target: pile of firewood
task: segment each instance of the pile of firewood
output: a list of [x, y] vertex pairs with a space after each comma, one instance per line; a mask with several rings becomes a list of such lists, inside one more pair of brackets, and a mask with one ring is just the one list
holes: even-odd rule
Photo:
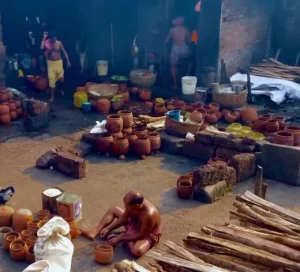
[[244, 225], [240, 226], [228, 224], [223, 226], [211, 224], [202, 228], [200, 233], [189, 233], [187, 237], [184, 241], [184, 248], [168, 240], [165, 244], [168, 248], [167, 251], [153, 250], [146, 254], [147, 256], [155, 259], [157, 264], [156, 271], [164, 271], [171, 272], [180, 271], [184, 272], [197, 271], [203, 271], [207, 272], [224, 271], [250, 272], [261, 271], [300, 271], [300, 215], [289, 210], [262, 199], [247, 191], [244, 195], [238, 197], [234, 204], [237, 210], [230, 212]]
[[274, 59], [268, 58], [270, 59], [265, 60], [258, 64], [250, 67], [250, 71], [251, 75], [253, 75], [272, 78], [282, 79], [291, 81], [298, 82], [300, 81], [300, 67], [286, 65]]

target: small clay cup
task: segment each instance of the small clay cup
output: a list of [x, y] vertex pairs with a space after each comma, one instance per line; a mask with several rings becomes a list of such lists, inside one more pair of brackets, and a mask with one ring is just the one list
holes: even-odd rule
[[181, 199], [190, 199], [193, 193], [193, 189], [192, 182], [190, 181], [181, 181], [177, 186], [177, 196]]

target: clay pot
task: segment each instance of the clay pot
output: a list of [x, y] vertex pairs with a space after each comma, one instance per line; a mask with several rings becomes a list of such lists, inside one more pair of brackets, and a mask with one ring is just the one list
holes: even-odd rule
[[150, 101], [146, 101], [145, 104], [148, 108], [152, 110], [154, 105], [154, 103]]
[[11, 121], [10, 114], [5, 114], [7, 115], [0, 115], [0, 124], [6, 125], [10, 123]]
[[97, 151], [102, 154], [106, 153], [111, 151], [113, 140], [113, 138], [111, 134], [102, 134], [104, 135], [100, 135], [97, 140]]
[[106, 128], [108, 132], [112, 133], [116, 133], [122, 131], [123, 127], [123, 120], [121, 116], [117, 114], [107, 115], [107, 121]]
[[212, 113], [216, 113], [219, 112], [220, 108], [219, 104], [214, 102], [213, 102], [209, 104], [209, 106], [211, 110]]
[[28, 230], [23, 230], [20, 234], [22, 240], [24, 241], [28, 240], [26, 239], [34, 235], [34, 233], [32, 231]]
[[16, 231], [20, 232], [27, 229], [28, 222], [32, 221], [33, 219], [33, 215], [31, 211], [27, 209], [17, 209], [13, 215], [13, 226]]
[[124, 135], [127, 139], [129, 143], [129, 149], [132, 151], [134, 148], [134, 143], [137, 138], [137, 135], [133, 133], [129, 133], [131, 134], [126, 134]]
[[202, 122], [204, 118], [203, 117], [202, 113], [196, 110], [194, 110], [190, 115], [189, 119], [194, 122], [197, 123], [198, 123]]
[[234, 114], [229, 112], [229, 114], [228, 112], [225, 116], [225, 120], [229, 123], [234, 123], [237, 119], [237, 118]]
[[113, 111], [118, 111], [122, 108], [123, 104], [123, 101], [111, 101], [111, 107]]
[[37, 77], [35, 84], [35, 88], [41, 91], [45, 91], [48, 87], [48, 79], [45, 77], [39, 77], [38, 79]]
[[34, 247], [33, 245], [32, 245], [28, 247], [26, 253], [26, 259], [29, 264], [33, 264], [35, 262]]
[[211, 113], [207, 115], [205, 119], [207, 123], [212, 124], [213, 124], [217, 123], [218, 119], [216, 115], [217, 114]]
[[289, 132], [293, 134], [294, 140], [294, 145], [296, 146], [300, 146], [300, 127], [294, 126], [286, 126], [284, 130], [285, 132]]
[[207, 112], [204, 108], [198, 108], [194, 110], [196, 112], [201, 114], [203, 119], [205, 119], [205, 117], [206, 117], [208, 113]]
[[131, 111], [125, 110], [121, 110], [123, 111], [119, 111], [118, 114], [122, 117], [123, 121], [123, 128], [131, 128], [133, 124], [133, 115]]
[[128, 103], [130, 99], [130, 95], [128, 91], [126, 90], [122, 91], [120, 93], [123, 97], [123, 101], [124, 103]]
[[218, 121], [222, 119], [223, 116], [221, 112], [216, 112], [218, 113], [215, 113], [217, 117]]
[[6, 91], [1, 91], [0, 94], [0, 102], [2, 103], [3, 102], [7, 102], [9, 100], [8, 95]]
[[242, 121], [246, 122], [250, 122], [254, 121], [258, 119], [258, 115], [256, 109], [252, 107], [248, 107], [250, 108], [246, 108], [246, 109], [241, 111], [241, 115]]
[[125, 137], [120, 137], [115, 139], [114, 140], [112, 146], [112, 151], [115, 155], [119, 156], [123, 155], [127, 155], [127, 154], [129, 151], [129, 142], [127, 138]]
[[267, 132], [270, 133], [278, 132], [279, 130], [279, 124], [277, 120], [275, 119], [271, 119], [273, 120], [270, 120], [267, 122], [266, 129]]
[[32, 236], [26, 239], [26, 243], [28, 247], [30, 246], [34, 246], [36, 244], [38, 237], [36, 236]]
[[155, 104], [154, 111], [155, 115], [158, 116], [164, 116], [167, 111], [167, 110], [164, 104], [157, 104], [156, 106]]
[[109, 112], [110, 108], [110, 100], [103, 98], [104, 99], [99, 99], [97, 102], [96, 106], [98, 114], [99, 113], [105, 113], [105, 114]]
[[147, 101], [151, 100], [151, 95], [153, 94], [149, 91], [145, 89], [142, 89], [139, 96], [139, 99], [143, 101]]
[[208, 114], [212, 113], [212, 110], [210, 106], [208, 105], [203, 105], [203, 107], [202, 107], [207, 113]]
[[183, 176], [180, 176], [177, 180], [177, 186], [178, 186], [180, 182], [185, 182], [192, 183], [193, 175], [193, 173], [189, 174]]
[[224, 117], [226, 116], [226, 114], [231, 112], [231, 111], [227, 109], [223, 109], [221, 112]]
[[5, 115], [9, 113], [10, 112], [10, 108], [9, 107], [7, 103], [7, 105], [5, 104], [0, 104], [0, 115]]
[[7, 233], [12, 232], [12, 228], [8, 227], [4, 226], [6, 227], [0, 227], [0, 246], [2, 246], [4, 241], [4, 237]]
[[9, 232], [4, 235], [4, 237], [3, 246], [6, 251], [9, 251], [10, 249], [10, 244], [17, 239], [21, 238], [20, 237], [19, 233], [18, 232], [12, 231], [13, 232]]
[[12, 120], [16, 120], [18, 116], [17, 112], [15, 111], [11, 111], [10, 114], [10, 119]]
[[96, 246], [95, 249], [94, 253], [95, 259], [96, 262], [103, 265], [106, 265], [112, 262], [114, 254], [113, 247], [109, 245], [104, 244], [100, 244]]
[[174, 103], [175, 109], [183, 111], [185, 110], [185, 106], [186, 106], [184, 101], [180, 100], [176, 100]]
[[267, 122], [267, 120], [263, 118], [258, 118], [260, 119], [255, 120], [252, 125], [253, 126], [251, 126], [253, 130], [260, 132], [265, 132], [268, 120]]
[[37, 214], [37, 219], [41, 220], [45, 220], [46, 217], [50, 215], [50, 211], [48, 210], [40, 210]]
[[38, 219], [35, 219], [29, 222], [28, 223], [27, 230], [31, 231], [32, 232], [36, 235], [38, 231], [39, 227], [38, 228], [38, 224], [42, 221]]
[[151, 144], [149, 138], [145, 136], [138, 136], [134, 143], [134, 150], [136, 154], [136, 155], [140, 156], [144, 156], [148, 155], [151, 151]]
[[167, 105], [167, 107], [166, 107], [168, 111], [171, 111], [176, 109], [176, 107], [172, 105]]
[[19, 100], [15, 100], [15, 102], [17, 109], [20, 108], [21, 108], [22, 104], [21, 106], [21, 101]]
[[3, 226], [10, 227], [12, 224], [12, 218], [14, 213], [14, 209], [8, 206], [0, 206], [0, 227], [5, 227]]
[[285, 128], [285, 118], [283, 117], [274, 117], [274, 119], [278, 121], [279, 125], [279, 129], [282, 130]]
[[130, 128], [123, 128], [122, 132], [124, 136], [126, 134], [131, 134], [133, 130], [132, 127], [128, 127]]
[[64, 218], [65, 221], [69, 224], [70, 230], [71, 240], [75, 239], [80, 235], [80, 231], [76, 224], [74, 219], [72, 218]]
[[139, 88], [137, 87], [132, 87], [130, 91], [131, 94], [133, 95], [137, 95], [139, 91]]
[[182, 199], [190, 199], [192, 195], [193, 191], [192, 181], [181, 181], [177, 186], [177, 196]]
[[149, 132], [151, 133], [147, 133], [147, 137], [149, 138], [151, 147], [151, 152], [156, 152], [160, 150], [161, 144], [161, 139], [159, 134], [155, 132]]
[[236, 120], [238, 121], [241, 117], [241, 115], [239, 111], [235, 111], [231, 113], [235, 116], [236, 116]]
[[13, 93], [8, 91], [7, 93], [8, 99], [9, 100], [13, 99], [14, 97]]
[[294, 145], [294, 137], [292, 133], [285, 131], [281, 132], [279, 132], [275, 133], [274, 139], [274, 143], [279, 145], [283, 145], [292, 146]]
[[113, 139], [123, 137], [123, 134], [120, 130], [120, 132], [114, 133], [112, 133], [112, 135]]
[[17, 111], [17, 116], [20, 117], [24, 116], [23, 115], [23, 111], [22, 108], [17, 108], [16, 113]]
[[10, 245], [10, 254], [12, 259], [16, 261], [22, 261], [26, 259], [26, 253], [28, 248], [25, 242], [22, 240], [16, 239], [18, 240], [14, 240]]
[[147, 134], [147, 130], [142, 128], [136, 128], [133, 132], [137, 137], [141, 137], [146, 135]]
[[268, 121], [272, 119], [272, 115], [268, 114], [263, 114], [265, 115], [260, 116], [260, 118], [263, 118]]

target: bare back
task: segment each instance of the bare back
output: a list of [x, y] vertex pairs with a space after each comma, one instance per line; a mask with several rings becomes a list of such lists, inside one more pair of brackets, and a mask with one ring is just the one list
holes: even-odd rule
[[188, 42], [189, 37], [189, 33], [188, 29], [183, 26], [174, 26], [170, 31], [170, 33], [173, 43], [177, 45], [186, 45]]

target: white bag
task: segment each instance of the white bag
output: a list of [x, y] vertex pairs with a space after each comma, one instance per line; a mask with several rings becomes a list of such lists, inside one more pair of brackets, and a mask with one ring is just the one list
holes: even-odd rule
[[39, 261], [37, 262], [36, 262], [27, 267], [23, 272], [48, 272], [53, 271], [50, 267], [50, 263], [47, 261]]
[[49, 272], [71, 272], [71, 265], [74, 248], [73, 244], [69, 239], [65, 237], [69, 234], [70, 230], [69, 224], [61, 217], [54, 217], [48, 222], [40, 229], [39, 229], [37, 234], [38, 238], [37, 242], [34, 247], [35, 258], [37, 262], [42, 260], [46, 260], [50, 263]]

